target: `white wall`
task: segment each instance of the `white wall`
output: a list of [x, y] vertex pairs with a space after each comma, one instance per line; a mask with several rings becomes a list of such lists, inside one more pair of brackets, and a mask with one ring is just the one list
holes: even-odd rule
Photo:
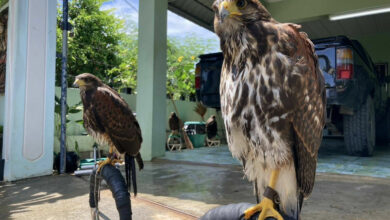
[[[86, 132], [81, 125], [73, 122], [69, 122], [67, 129], [67, 151], [74, 151], [76, 140], [78, 143], [80, 152], [84, 152], [91, 151], [94, 143], [93, 139], [89, 136], [81, 135]], [[179, 112], [180, 116], [183, 121], [201, 121], [201, 117], [193, 111], [197, 103], [193, 102], [176, 100], [175, 102]], [[81, 101], [78, 89], [69, 88], [67, 92], [67, 101], [69, 106], [75, 105]], [[214, 109], [209, 108], [206, 113], [205, 120], [213, 114], [217, 116], [218, 125], [219, 129], [219, 135], [223, 138], [225, 133], [223, 123], [220, 112], [218, 112]], [[129, 105], [131, 109], [135, 112], [136, 106], [136, 95], [120, 94], [126, 101]], [[168, 99], [166, 101], [166, 109], [165, 126], [168, 133], [169, 127], [168, 120], [170, 113], [174, 111], [173, 103]], [[72, 121], [76, 121], [82, 119], [82, 112], [74, 114], [71, 114], [69, 118]], [[55, 141], [54, 150], [57, 154], [59, 151], [59, 137], [55, 137]], [[60, 88], [56, 86], [56, 93], [57, 97], [60, 97]], [[103, 149], [108, 150], [107, 146], [103, 146]]]

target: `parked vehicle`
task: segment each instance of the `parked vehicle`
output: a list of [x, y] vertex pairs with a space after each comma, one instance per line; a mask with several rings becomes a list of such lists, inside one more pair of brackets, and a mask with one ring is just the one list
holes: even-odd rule
[[220, 107], [220, 96], [219, 91], [220, 77], [223, 60], [223, 53], [213, 53], [211, 54], [199, 55], [200, 61], [196, 64], [195, 75], [195, 84], [197, 100], [201, 102], [208, 107], [219, 109]]
[[[389, 79], [387, 68], [378, 68], [382, 71], [376, 71], [376, 67], [372, 61], [369, 55], [358, 41], [352, 40], [345, 36], [338, 36], [327, 38], [313, 40], [318, 58], [319, 64], [324, 76], [326, 85], [327, 107], [327, 114], [326, 125], [324, 131], [324, 136], [337, 136], [344, 137], [345, 144], [348, 154], [352, 155], [367, 156], [372, 156], [376, 141], [390, 141], [390, 114]], [[196, 91], [198, 100], [208, 107], [220, 108], [219, 89], [220, 75], [223, 59], [222, 53], [200, 55], [200, 61], [196, 67]]]

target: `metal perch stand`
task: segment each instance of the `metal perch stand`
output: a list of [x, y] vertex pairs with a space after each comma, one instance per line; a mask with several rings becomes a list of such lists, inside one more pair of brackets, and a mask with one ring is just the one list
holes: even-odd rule
[[93, 220], [98, 220], [100, 214], [98, 207], [98, 203], [100, 199], [100, 190], [101, 180], [104, 179], [109, 187], [112, 193], [115, 200], [116, 206], [121, 220], [131, 220], [132, 216], [130, 196], [125, 180], [122, 175], [119, 169], [116, 168], [111, 165], [105, 165], [102, 169], [100, 173], [96, 173], [97, 168], [96, 163], [96, 157], [97, 147], [94, 146], [94, 151], [95, 167], [90, 177], [90, 189], [89, 202], [91, 210], [91, 215]]

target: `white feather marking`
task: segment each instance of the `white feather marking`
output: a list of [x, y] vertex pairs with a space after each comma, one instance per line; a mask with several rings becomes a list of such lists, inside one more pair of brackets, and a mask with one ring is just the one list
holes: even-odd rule
[[320, 123], [319, 120], [318, 116], [315, 116], [314, 120], [316, 124], [319, 124]]
[[269, 120], [270, 123], [274, 123], [279, 121], [279, 117], [274, 117]]
[[280, 104], [281, 103], [280, 96], [280, 89], [278, 88], [272, 88], [273, 96], [274, 100], [278, 103]]
[[286, 113], [282, 115], [281, 114], [280, 118], [285, 119], [286, 119], [286, 118], [289, 113]]

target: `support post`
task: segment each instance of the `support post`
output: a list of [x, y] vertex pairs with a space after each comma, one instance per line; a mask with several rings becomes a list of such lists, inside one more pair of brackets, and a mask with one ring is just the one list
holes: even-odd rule
[[68, 0], [63, 0], [63, 16], [62, 29], [63, 33], [62, 46], [62, 61], [61, 84], [61, 123], [60, 146], [60, 174], [66, 173], [66, 122], [67, 104], [66, 100], [67, 96], [67, 66], [68, 32]]
[[164, 155], [165, 151], [166, 125], [166, 72], [167, 68], [166, 64], [167, 42], [167, 14], [168, 0], [150, 0], [146, 1], [140, 1], [139, 16], [139, 27], [138, 72], [137, 78], [138, 82], [137, 89], [137, 103], [136, 111], [138, 120], [142, 131], [143, 139], [143, 143], [141, 149], [141, 154], [145, 160], [150, 160], [155, 157]]
[[4, 179], [8, 181], [51, 174], [53, 169], [54, 120], [55, 69], [56, 45], [56, 1], [48, 0], [36, 0], [32, 1], [20, 0], [11, 0], [9, 4], [9, 11], [7, 53], [5, 99], [5, 108], [3, 146], [3, 153], [5, 161]]

